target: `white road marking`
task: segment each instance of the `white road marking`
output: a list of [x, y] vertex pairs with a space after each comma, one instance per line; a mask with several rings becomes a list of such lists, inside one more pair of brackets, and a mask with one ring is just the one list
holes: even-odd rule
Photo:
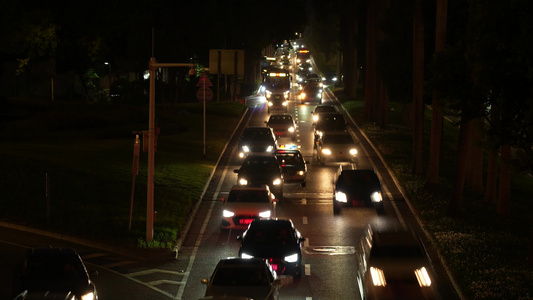
[[306, 216], [305, 215], [302, 219], [303, 224], [306, 225], [308, 224], [308, 220]]
[[310, 276], [311, 274], [311, 268], [310, 264], [305, 264], [305, 274], [306, 276]]

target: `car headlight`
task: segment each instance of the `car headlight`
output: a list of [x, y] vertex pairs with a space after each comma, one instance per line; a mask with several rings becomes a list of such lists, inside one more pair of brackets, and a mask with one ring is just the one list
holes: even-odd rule
[[349, 152], [350, 154], [355, 156], [358, 152], [357, 149], [353, 148], [349, 150]]
[[323, 132], [321, 131], [316, 131], [317, 135], [320, 137], [324, 136], [323, 135]]
[[266, 88], [263, 86], [261, 86], [260, 89], [261, 92], [265, 92]]
[[320, 92], [317, 94], [317, 98], [322, 98], [322, 92]]
[[95, 296], [93, 292], [88, 292], [90, 293], [87, 293], [81, 296], [81, 300], [91, 300], [95, 299]]
[[282, 179], [278, 178], [273, 181], [273, 185], [280, 185], [281, 184], [281, 180]]
[[259, 215], [259, 217], [264, 218], [270, 218], [271, 214], [271, 211], [269, 210], [267, 211], [261, 212], [257, 215]]
[[381, 202], [382, 200], [381, 192], [377, 191], [371, 194], [371, 198], [372, 202]]
[[266, 93], [266, 98], [270, 98], [272, 94], [272, 92], [267, 90]]
[[335, 195], [335, 199], [338, 203], [339, 202], [347, 203], [347, 197], [345, 193], [343, 192], [337, 191]]
[[273, 147], [274, 146], [268, 146], [266, 150], [266, 152], [272, 152], [274, 150]]
[[298, 261], [298, 254], [296, 253], [285, 257], [284, 260], [289, 263], [294, 263]]
[[319, 87], [323, 87], [323, 83], [321, 81], [319, 84]]
[[313, 115], [313, 117], [312, 117], [314, 122], [317, 122], [319, 117], [317, 116], [319, 115]]
[[241, 253], [241, 258], [248, 259], [255, 257], [253, 256], [245, 253]]
[[294, 132], [295, 130], [295, 128], [291, 126], [291, 127], [288, 128], [289, 133], [290, 132]]
[[284, 93], [284, 98], [287, 99], [288, 99], [289, 95], [288, 93]]
[[245, 154], [246, 153], [240, 152], [239, 155], [240, 158], [244, 158]]
[[223, 210], [223, 217], [225, 218], [229, 218], [234, 216], [235, 214], [234, 212], [227, 210]]
[[379, 286], [384, 287], [386, 286], [386, 282], [383, 270], [382, 270], [378, 268], [371, 267], [370, 269], [370, 273], [372, 280], [372, 284], [373, 282], [374, 286]]
[[421, 287], [427, 287], [431, 286], [431, 280], [427, 271], [425, 267], [423, 267], [415, 270], [415, 275], [420, 286]]
[[331, 155], [331, 150], [326, 148], [325, 148], [321, 150], [323, 154], [327, 155]]
[[242, 146], [242, 148], [243, 152], [247, 153], [251, 151], [250, 150], [249, 147], [245, 145], [246, 146]]
[[268, 106], [273, 106], [273, 102], [269, 101], [268, 104]]
[[285, 100], [282, 104], [283, 106], [287, 106], [288, 104], [287, 100], [286, 102]]
[[248, 181], [246, 179], [242, 178], [240, 179], [239, 180], [239, 184], [242, 185], [247, 185], [248, 183]]
[[306, 98], [306, 94], [302, 92], [300, 95], [300, 97], [302, 100]]
[[299, 170], [298, 175], [302, 176], [306, 173], [304, 171], [300, 171]]

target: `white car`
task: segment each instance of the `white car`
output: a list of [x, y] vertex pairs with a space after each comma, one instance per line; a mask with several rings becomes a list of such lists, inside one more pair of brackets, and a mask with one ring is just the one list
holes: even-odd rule
[[223, 199], [224, 203], [223, 208], [221, 225], [220, 226], [221, 230], [236, 229], [240, 229], [244, 230], [248, 228], [249, 224], [256, 219], [266, 218], [270, 218], [274, 216], [274, 204], [276, 200], [274, 195], [266, 184], [260, 185], [252, 185], [248, 186], [238, 185], [233, 186], [229, 193], [227, 199]]

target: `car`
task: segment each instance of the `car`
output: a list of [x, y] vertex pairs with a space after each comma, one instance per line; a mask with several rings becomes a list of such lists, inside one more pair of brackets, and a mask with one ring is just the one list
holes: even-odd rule
[[[16, 280], [19, 296], [26, 297], [21, 299], [27, 299], [32, 295], [37, 295], [40, 293], [49, 293], [69, 299], [74, 295], [76, 299], [85, 300], [98, 300], [98, 295], [97, 290], [81, 258], [76, 251], [71, 248], [62, 248], [44, 247], [29, 249], [25, 258], [17, 272]], [[94, 271], [93, 275], [98, 274]]]
[[320, 141], [317, 146], [317, 158], [323, 166], [326, 162], [350, 162], [354, 163], [357, 161], [357, 157], [358, 151], [355, 143], [350, 133], [346, 131], [342, 131], [340, 132], [325, 132], [321, 137]]
[[418, 234], [412, 229], [399, 226], [389, 226], [384, 228], [368, 225], [360, 241], [360, 249], [358, 253], [358, 274], [357, 279], [362, 299], [440, 299], [437, 286], [437, 277], [430, 258], [422, 241]]
[[239, 140], [238, 151], [238, 157], [241, 159], [245, 158], [248, 154], [252, 153], [267, 154], [273, 154], [278, 146], [276, 137], [273, 131], [270, 127], [262, 126], [251, 126], [245, 128]]
[[290, 114], [271, 114], [267, 122], [265, 120], [265, 124], [273, 130], [276, 137], [289, 136], [294, 141], [296, 138], [296, 123]]
[[307, 162], [302, 155], [300, 151], [294, 147], [290, 147], [285, 148], [285, 145], [280, 145], [279, 149], [275, 151], [275, 155], [280, 163], [283, 173], [284, 183], [299, 183], [302, 188], [306, 188]]
[[323, 95], [323, 90], [321, 86], [315, 83], [308, 82], [303, 88], [300, 94], [300, 99], [302, 102], [311, 101], [316, 101], [320, 104], [322, 103]]
[[281, 167], [275, 155], [274, 154], [270, 155], [250, 154], [244, 159], [240, 168], [238, 169], [234, 169], [234, 172], [238, 174], [237, 179], [237, 184], [246, 186], [251, 185], [264, 184], [268, 185], [270, 189], [278, 201], [282, 201], [283, 197], [283, 185], [284, 181]]
[[337, 112], [338, 113], [319, 113], [317, 122], [315, 123], [314, 130], [314, 137], [315, 147], [319, 143], [321, 139], [323, 134], [327, 131], [331, 132], [336, 131], [340, 131], [342, 132], [347, 130], [347, 124], [342, 114]]
[[374, 207], [378, 213], [382, 213], [384, 210], [381, 183], [377, 175], [373, 169], [357, 169], [350, 165], [341, 165], [334, 176], [333, 185], [333, 208], [334, 214], [339, 214], [342, 207], [350, 206], [353, 207]]
[[211, 297], [215, 299], [226, 299], [222, 297], [244, 297], [254, 299], [260, 299], [275, 300], [279, 299], [279, 288], [281, 280], [266, 259], [258, 258], [245, 259], [238, 257], [228, 257], [219, 261], [209, 279], [205, 278], [201, 279], [202, 283], [207, 285], [204, 298]]
[[315, 107], [312, 112], [312, 124], [314, 125], [318, 121], [320, 112], [321, 113], [338, 113], [338, 111], [335, 106], [331, 105], [321, 105], [323, 104], [315, 106]]
[[244, 258], [263, 258], [268, 260], [278, 275], [290, 275], [295, 279], [301, 278], [302, 274], [302, 244], [305, 240], [290, 219], [280, 219], [274, 218], [257, 220], [252, 222], [242, 236], [236, 237], [242, 242], [239, 251], [239, 257]]
[[341, 75], [341, 80], [338, 79], [337, 72], [335, 71], [328, 71], [322, 78], [322, 82], [327, 85], [335, 85], [342, 81], [342, 77]]
[[238, 185], [234, 185], [231, 189], [227, 197], [222, 199], [223, 203], [221, 226], [220, 226], [221, 230], [236, 229], [245, 230], [251, 222], [256, 219], [273, 217], [274, 213], [274, 204], [276, 201], [274, 194], [272, 194], [268, 186], [264, 184], [260, 185], [252, 185], [246, 186]]

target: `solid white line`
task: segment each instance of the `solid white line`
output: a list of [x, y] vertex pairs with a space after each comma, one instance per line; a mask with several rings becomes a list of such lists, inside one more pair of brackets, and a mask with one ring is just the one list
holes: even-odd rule
[[310, 276], [311, 274], [311, 268], [310, 264], [305, 264], [305, 274], [306, 276]]
[[[211, 204], [197, 239], [191, 255], [189, 259], [189, 262], [184, 276], [182, 282], [174, 299], [182, 299], [183, 294], [191, 271], [195, 260], [196, 254], [203, 238], [204, 233], [208, 223], [209, 223], [213, 209], [217, 199], [220, 192], [221, 187], [224, 181], [230, 165], [231, 159], [229, 159], [225, 167], [220, 180], [213, 196], [213, 201], [211, 201]], [[234, 148], [229, 157], [233, 157], [235, 152], [236, 152], [236, 148]], [[248, 123], [251, 119], [249, 117]]]

